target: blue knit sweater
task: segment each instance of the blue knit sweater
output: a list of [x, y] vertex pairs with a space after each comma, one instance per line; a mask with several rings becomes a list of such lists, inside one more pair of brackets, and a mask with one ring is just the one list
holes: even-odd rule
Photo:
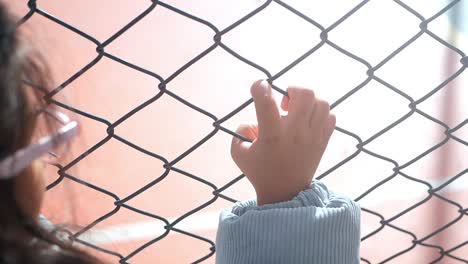
[[216, 242], [216, 264], [222, 264], [277, 263], [300, 264], [359, 264], [360, 232], [360, 209], [357, 203], [348, 198], [329, 191], [325, 185], [318, 181], [314, 181], [310, 188], [300, 193], [292, 200], [280, 203], [257, 206], [255, 200], [236, 203], [234, 207], [221, 213]]

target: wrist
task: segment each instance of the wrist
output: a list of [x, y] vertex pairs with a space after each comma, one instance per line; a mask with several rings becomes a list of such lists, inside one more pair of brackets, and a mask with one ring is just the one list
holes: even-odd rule
[[308, 186], [307, 184], [307, 186], [299, 188], [284, 189], [278, 190], [256, 190], [257, 196], [257, 205], [259, 206], [267, 204], [271, 204], [283, 202], [291, 200], [295, 197], [302, 191], [306, 190]]

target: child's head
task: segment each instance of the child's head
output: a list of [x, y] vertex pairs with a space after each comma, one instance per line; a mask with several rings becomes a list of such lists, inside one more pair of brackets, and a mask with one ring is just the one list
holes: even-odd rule
[[[42, 163], [37, 159], [53, 147], [69, 138], [71, 134], [70, 126], [64, 126], [55, 120], [64, 120], [61, 115], [56, 115], [52, 107], [47, 105], [43, 98], [50, 87], [49, 83], [50, 77], [46, 65], [38, 52], [34, 52], [30, 46], [20, 41], [15, 22], [8, 13], [4, 5], [0, 1], [0, 263], [98, 263], [93, 258], [63, 243], [51, 234], [43, 230], [37, 222], [45, 187], [45, 180], [41, 169]], [[49, 137], [36, 138], [39, 130], [43, 130]]]
[[[4, 6], [0, 4], [0, 160], [3, 160], [31, 143], [39, 117], [38, 110], [45, 106], [41, 98], [40, 90], [26, 85], [22, 80], [27, 80], [37, 86], [48, 87], [48, 76], [47, 69], [38, 55], [28, 51], [26, 46], [22, 46], [15, 30], [16, 26]], [[36, 170], [38, 162], [34, 162], [24, 169], [8, 178], [0, 180], [0, 215], [2, 215], [0, 225], [5, 226], [18, 221], [18, 212], [34, 219], [38, 214], [45, 186], [44, 180], [41, 174]]]

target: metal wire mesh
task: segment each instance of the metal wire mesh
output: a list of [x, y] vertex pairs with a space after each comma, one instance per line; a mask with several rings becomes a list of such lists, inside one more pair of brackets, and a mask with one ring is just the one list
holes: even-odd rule
[[[219, 117], [195, 105], [170, 90], [170, 83], [187, 69], [198, 62], [215, 49], [220, 48], [247, 65], [261, 71], [277, 92], [286, 94], [285, 90], [274, 84], [276, 80], [309, 56], [324, 46], [329, 46], [345, 56], [354, 60], [367, 68], [367, 78], [363, 79], [358, 85], [344, 94], [330, 106], [333, 108], [343, 103], [372, 80], [381, 84], [408, 102], [408, 112], [369, 138], [363, 138], [352, 132], [337, 126], [336, 131], [351, 138], [357, 142], [355, 152], [316, 178], [321, 179], [333, 173], [335, 170], [359, 155], [368, 155], [393, 165], [393, 173], [367, 190], [354, 200], [358, 201], [373, 192], [378, 192], [379, 187], [391, 181], [397, 176], [428, 187], [426, 198], [387, 218], [375, 210], [362, 208], [363, 214], [370, 214], [380, 218], [380, 227], [367, 234], [363, 234], [362, 243], [379, 232], [385, 227], [401, 232], [412, 237], [412, 245], [390, 256], [378, 263], [385, 263], [411, 251], [417, 246], [439, 249], [440, 255], [430, 263], [436, 263], [448, 258], [461, 263], [468, 263], [468, 258], [463, 258], [453, 253], [459, 249], [468, 245], [468, 240], [451, 248], [447, 248], [426, 242], [431, 238], [458, 222], [468, 215], [467, 205], [460, 204], [444, 196], [440, 191], [457, 179], [467, 175], [467, 168], [435, 188], [428, 182], [412, 177], [402, 171], [433, 151], [440, 148], [450, 140], [468, 147], [467, 141], [454, 134], [468, 123], [468, 119], [452, 127], [419, 109], [418, 106], [439, 91], [445, 88], [468, 67], [468, 58], [464, 52], [428, 29], [428, 25], [437, 18], [457, 5], [461, 0], [452, 1], [441, 10], [428, 19], [402, 1], [394, 0], [394, 3], [400, 7], [402, 12], [408, 12], [418, 19], [420, 31], [409, 39], [381, 61], [374, 65], [347, 50], [328, 38], [329, 33], [371, 1], [365, 0], [361, 2], [329, 26], [325, 27], [283, 1], [277, 0], [269, 0], [224, 29], [218, 29], [214, 24], [161, 1], [149, 1], [147, 8], [109, 38], [102, 42], [90, 35], [42, 10], [39, 1], [31, 0], [26, 3], [30, 10], [19, 22], [20, 26], [33, 16], [41, 16], [69, 30], [96, 45], [96, 57], [85, 66], [67, 79], [44, 97], [53, 104], [105, 125], [107, 134], [105, 138], [58, 170], [59, 178], [47, 188], [54, 188], [65, 178], [113, 198], [115, 209], [103, 215], [79, 231], [71, 234], [74, 241], [115, 257], [122, 263], [128, 263], [137, 254], [166, 237], [171, 231], [192, 237], [210, 246], [210, 252], [193, 263], [199, 263], [213, 256], [215, 252], [215, 243], [209, 239], [177, 228], [178, 223], [211, 204], [218, 199], [224, 199], [236, 203], [236, 200], [222, 193], [241, 180], [244, 176], [237, 176], [222, 186], [217, 186], [203, 178], [176, 167], [177, 163], [189, 155], [217, 133], [227, 133], [234, 136], [241, 137], [222, 125], [228, 120], [252, 103], [252, 99], [248, 100], [225, 116]], [[171, 11], [174, 16], [183, 16], [210, 29], [213, 34], [213, 43], [202, 52], [165, 78], [152, 71], [131, 63], [106, 51], [106, 47], [124, 34], [154, 10], [157, 6]], [[273, 1], [289, 12], [291, 16], [296, 16], [320, 30], [320, 42], [310, 47], [308, 51], [276, 73], [272, 73], [265, 68], [242, 56], [223, 42], [223, 37], [235, 30], [240, 25], [266, 9]], [[155, 78], [159, 83], [159, 93], [113, 122], [104, 119], [56, 100], [56, 96], [105, 57], [145, 75]], [[187, 107], [213, 120], [212, 132], [174, 159], [170, 160], [137, 145], [114, 133], [114, 129], [133, 115], [151, 104], [157, 104], [162, 95], [170, 96]], [[150, 183], [123, 198], [108, 190], [92, 184], [70, 174], [69, 170], [94, 151], [107, 143], [111, 139], [115, 139], [144, 154], [162, 161], [165, 172]], [[378, 76], [378, 70], [423, 35], [431, 38], [457, 54], [454, 73], [422, 97], [414, 98], [404, 91], [392, 85], [390, 80], [385, 80]], [[126, 256], [80, 239], [80, 235], [88, 231], [117, 212], [121, 207], [163, 222], [165, 226], [165, 233], [142, 245]], [[212, 196], [203, 204], [187, 212], [171, 222], [164, 216], [141, 210], [128, 204], [129, 201], [165, 179], [170, 171], [175, 171], [213, 189]], [[370, 151], [366, 146], [413, 115], [419, 115], [443, 128], [445, 132], [444, 139], [405, 163], [400, 164], [392, 158]], [[410, 230], [406, 230], [394, 224], [395, 220], [432, 199], [438, 199], [458, 213], [457, 217], [436, 230], [422, 237], [418, 237]], [[372, 263], [363, 255], [361, 261], [365, 263]]]

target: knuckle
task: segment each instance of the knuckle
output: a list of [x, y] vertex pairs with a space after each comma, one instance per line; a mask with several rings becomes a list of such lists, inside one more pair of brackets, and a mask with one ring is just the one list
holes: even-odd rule
[[328, 102], [324, 100], [319, 100], [318, 104], [322, 111], [326, 114], [328, 114], [330, 110], [330, 106]]
[[330, 108], [330, 104], [326, 101], [324, 100], [320, 100], [324, 108], [330, 109], [328, 108]]
[[290, 98], [296, 98], [300, 96], [299, 93], [300, 95], [300, 88], [294, 86], [290, 86], [287, 88], [287, 92]]
[[315, 97], [315, 96], [314, 92], [310, 89], [305, 88], [296, 86], [289, 86], [287, 90], [289, 95], [290, 93], [294, 96], [299, 96], [301, 97], [306, 96], [311, 97]]
[[313, 99], [311, 100], [315, 99], [315, 94], [313, 90], [308, 89], [304, 89], [302, 93], [304, 94], [301, 94], [305, 97], [307, 97], [307, 99]]

